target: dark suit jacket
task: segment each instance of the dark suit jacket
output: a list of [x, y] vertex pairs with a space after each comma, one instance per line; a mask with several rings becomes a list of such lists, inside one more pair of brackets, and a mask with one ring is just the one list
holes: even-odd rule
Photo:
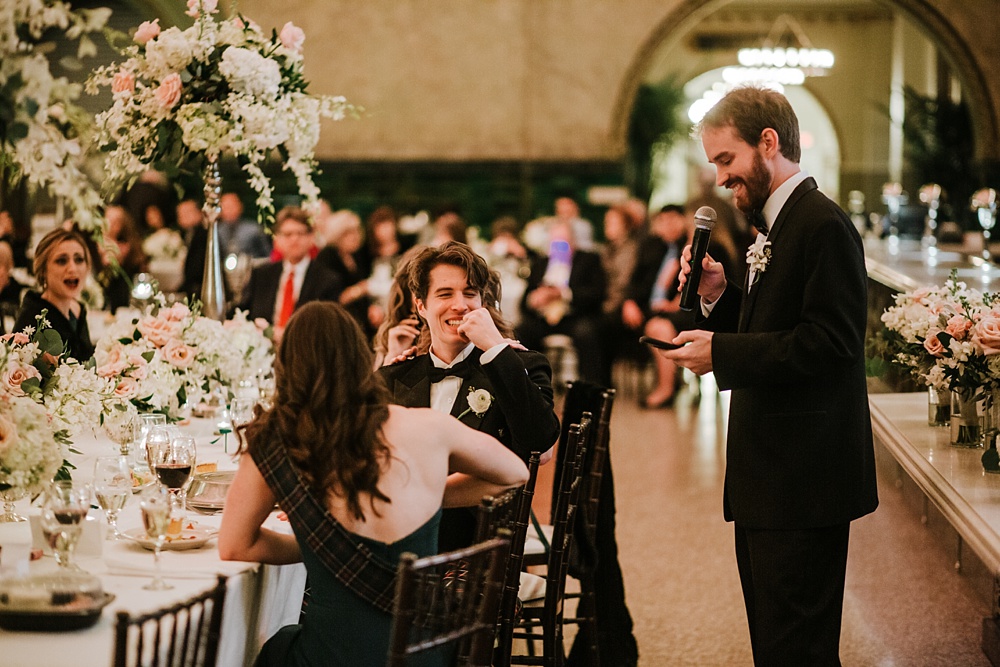
[[[272, 322], [280, 288], [279, 284], [283, 267], [282, 262], [273, 262], [253, 269], [238, 308], [248, 311], [248, 318], [252, 320], [259, 317]], [[342, 288], [339, 278], [327, 268], [315, 261], [311, 261], [304, 277], [296, 308], [310, 301], [318, 300], [325, 301], [338, 301]]]
[[[572, 300], [568, 314], [569, 317], [599, 317], [602, 312], [602, 307], [606, 292], [606, 276], [598, 254], [592, 252], [574, 249], [568, 286], [572, 293]], [[542, 284], [549, 260], [547, 256], [537, 256], [532, 259], [530, 273], [522, 302], [522, 315], [536, 318], [541, 316], [527, 306], [527, 295]]]
[[[489, 364], [478, 364], [482, 351], [474, 348], [468, 359], [476, 367], [469, 377], [464, 379], [451, 413], [456, 417], [468, 408], [466, 397], [471, 389], [485, 389], [494, 397], [493, 403], [481, 417], [471, 411], [460, 419], [466, 425], [493, 436], [526, 461], [532, 451], [544, 452], [552, 447], [559, 435], [559, 422], [553, 411], [553, 392], [551, 382], [551, 369], [545, 356], [536, 352], [517, 350], [509, 347], [501, 351]], [[428, 372], [433, 363], [427, 354], [379, 369], [392, 395], [393, 403], [407, 407], [430, 407], [430, 383]], [[469, 545], [474, 537], [475, 513], [466, 508], [445, 509], [441, 524], [439, 550], [444, 551]]]
[[770, 230], [771, 254], [765, 271], [759, 274], [749, 294], [731, 282], [703, 326], [716, 332], [711, 349], [715, 376], [720, 389], [732, 389], [724, 501], [726, 518], [752, 529], [810, 529], [845, 523], [873, 511], [877, 505], [875, 468], [863, 353], [867, 305], [867, 280], [861, 239], [845, 213], [820, 192], [811, 177], [795, 188]]

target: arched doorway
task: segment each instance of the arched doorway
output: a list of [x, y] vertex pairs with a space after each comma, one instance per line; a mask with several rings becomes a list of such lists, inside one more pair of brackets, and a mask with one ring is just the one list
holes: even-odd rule
[[[841, 142], [841, 194], [858, 188], [876, 200], [882, 183], [889, 178], [891, 153], [901, 153], [900, 130], [890, 122], [890, 89], [904, 85], [933, 94], [944, 89], [967, 102], [974, 135], [973, 161], [984, 165], [997, 161], [997, 117], [984, 83], [984, 75], [953, 26], [937, 10], [915, 0], [857, 0], [829, 5], [824, 2], [778, 3], [719, 0], [710, 2], [684, 1], [658, 24], [637, 53], [620, 89], [612, 130], [615, 144], [624, 144], [632, 102], [639, 87], [669, 75], [686, 82], [722, 65], [720, 59], [725, 52], [731, 63], [737, 47], [735, 35], [768, 34], [765, 15], [793, 10], [821, 46], [837, 50], [839, 69], [842, 63], [852, 71], [838, 70], [839, 85], [830, 85], [835, 78], [805, 85], [815, 102], [826, 110]], [[891, 68], [902, 57], [909, 78], [900, 79]], [[693, 53], [690, 43], [697, 42], [703, 50]], [[838, 20], [848, 27], [829, 26]], [[881, 79], [877, 88], [870, 82]]]

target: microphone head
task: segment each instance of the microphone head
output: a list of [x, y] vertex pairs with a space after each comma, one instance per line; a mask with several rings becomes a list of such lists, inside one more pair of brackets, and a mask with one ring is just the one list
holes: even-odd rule
[[694, 218], [696, 227], [709, 230], [710, 231], [714, 226], [717, 220], [717, 213], [712, 207], [706, 206], [701, 206], [695, 213]]

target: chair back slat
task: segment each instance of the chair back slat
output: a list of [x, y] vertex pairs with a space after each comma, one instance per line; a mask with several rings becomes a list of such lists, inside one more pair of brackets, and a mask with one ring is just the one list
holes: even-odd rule
[[[148, 665], [170, 667], [214, 667], [217, 660], [222, 618], [226, 589], [226, 576], [219, 575], [213, 588], [185, 601], [144, 614], [133, 616], [126, 612], [117, 613], [113, 663], [114, 667], [136, 667]], [[134, 642], [130, 642], [130, 636], [135, 636]]]
[[459, 665], [486, 667], [490, 665], [509, 538], [505, 535], [460, 550], [419, 559], [412, 554], [404, 554], [400, 561], [392, 629], [387, 666], [403, 667], [411, 655], [454, 644]]

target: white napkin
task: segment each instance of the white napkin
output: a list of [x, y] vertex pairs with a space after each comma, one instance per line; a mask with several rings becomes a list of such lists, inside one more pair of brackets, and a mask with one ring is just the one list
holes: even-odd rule
[[[193, 552], [177, 552], [165, 551], [160, 554], [162, 576], [166, 578], [186, 579], [212, 577], [221, 574], [232, 576], [248, 570], [256, 570], [260, 565], [241, 562], [220, 561], [212, 548], [214, 559], [198, 558], [191, 558]], [[109, 575], [128, 576], [152, 576], [155, 572], [155, 565], [152, 552], [142, 548], [141, 552], [130, 553], [124, 550], [117, 550], [103, 559]]]

